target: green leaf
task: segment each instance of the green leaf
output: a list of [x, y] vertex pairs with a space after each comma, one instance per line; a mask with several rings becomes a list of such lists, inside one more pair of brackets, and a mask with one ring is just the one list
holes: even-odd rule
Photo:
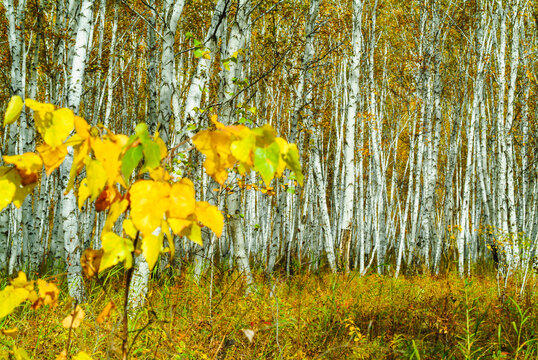
[[195, 49], [194, 54], [194, 55], [196, 58], [200, 58], [204, 53], [202, 49], [198, 48], [199, 49]]
[[7, 106], [6, 111], [4, 117], [4, 126], [14, 123], [19, 117], [22, 111], [23, 107], [23, 102], [21, 97], [17, 95], [14, 95], [10, 100]]
[[134, 170], [140, 162], [143, 156], [143, 151], [141, 146], [135, 146], [137, 147], [132, 147], [127, 151], [123, 157], [121, 167], [122, 174], [125, 181], [128, 182], [131, 175]]
[[273, 143], [269, 146], [265, 147], [256, 147], [254, 153], [254, 169], [259, 172], [266, 185], [268, 186], [273, 178], [278, 166], [280, 154], [280, 149], [277, 143]]
[[99, 271], [100, 273], [105, 269], [113, 266], [124, 260], [126, 261], [125, 266], [128, 270], [132, 265], [132, 258], [131, 254], [134, 249], [134, 245], [132, 240], [121, 237], [112, 232], [108, 232], [102, 235], [102, 248], [104, 252], [101, 261]]
[[135, 132], [139, 137], [142, 144], [143, 149], [142, 150], [144, 155], [146, 167], [153, 169], [159, 166], [160, 164], [161, 157], [159, 145], [150, 138], [146, 123], [141, 123], [136, 126]]
[[147, 168], [154, 169], [160, 165], [161, 155], [159, 145], [153, 141], [149, 140], [150, 141], [142, 142], [143, 146], [143, 152], [145, 160], [145, 164]]

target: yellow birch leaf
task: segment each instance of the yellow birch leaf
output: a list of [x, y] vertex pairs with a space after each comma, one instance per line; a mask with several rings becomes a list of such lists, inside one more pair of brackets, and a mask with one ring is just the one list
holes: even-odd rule
[[16, 287], [12, 285], [7, 285], [4, 289], [0, 291], [0, 319], [1, 319], [9, 314], [18, 306], [24, 301], [25, 301], [30, 293], [26, 288], [20, 287]]
[[40, 157], [36, 154], [32, 152], [28, 152], [21, 155], [9, 156], [4, 156], [3, 159], [6, 163], [15, 165], [19, 174], [21, 178], [21, 184], [26, 185], [31, 184], [36, 182], [41, 174], [43, 163]]
[[44, 136], [44, 140], [47, 144], [53, 148], [60, 146], [63, 142], [69, 135], [74, 128], [74, 115], [72, 110], [66, 108], [62, 108], [52, 112], [52, 124], [46, 130]]
[[94, 152], [96, 159], [100, 161], [104, 168], [108, 177], [107, 182], [109, 186], [114, 184], [116, 181], [126, 188], [126, 185], [121, 174], [121, 165], [120, 156], [122, 149], [122, 144], [106, 139], [104, 140], [97, 138], [92, 140], [91, 146]]
[[100, 161], [91, 159], [87, 159], [86, 163], [87, 183], [91, 197], [91, 201], [93, 201], [100, 195], [104, 188], [107, 183], [107, 173]]
[[191, 180], [184, 178], [179, 181], [175, 183], [171, 186], [169, 198], [169, 202], [168, 217], [175, 218], [181, 218], [186, 219], [189, 215], [194, 213], [195, 209], [195, 194], [194, 185]]
[[17, 190], [17, 184], [13, 180], [13, 174], [10, 173], [17, 171], [12, 167], [0, 167], [0, 212], [12, 202], [14, 197]]
[[14, 123], [19, 117], [22, 111], [23, 107], [23, 102], [21, 97], [17, 95], [14, 95], [10, 100], [7, 106], [6, 111], [4, 117], [4, 126]]
[[12, 171], [5, 175], [15, 184], [16, 190], [12, 200], [13, 204], [19, 209], [21, 207], [28, 194], [32, 192], [37, 183], [33, 183], [25, 186], [22, 183], [22, 179], [17, 171]]
[[149, 169], [149, 171], [148, 172], [152, 180], [159, 181], [169, 181], [171, 178], [169, 174], [163, 167], [159, 166], [159, 167], [153, 169]]
[[275, 137], [275, 141], [278, 145], [280, 149], [280, 155], [277, 168], [276, 169], [275, 177], [281, 177], [286, 167], [286, 163], [283, 158], [284, 154], [286, 154], [289, 146], [286, 140], [280, 137], [276, 138]]
[[26, 274], [22, 271], [19, 271], [17, 277], [11, 280], [10, 283], [10, 284], [16, 288], [25, 288], [28, 286], [29, 282], [28, 282]]
[[12, 351], [13, 355], [15, 360], [31, 360], [31, 359], [27, 352], [22, 348], [15, 346], [13, 346]]
[[195, 213], [198, 221], [209, 228], [219, 237], [221, 236], [224, 224], [224, 219], [222, 214], [217, 207], [214, 206], [202, 201], [196, 203], [196, 208]]
[[78, 353], [73, 358], [73, 360], [92, 360], [92, 357], [91, 359], [90, 355], [83, 351], [81, 351]]
[[115, 265], [124, 260], [125, 260], [125, 266], [128, 270], [132, 265], [132, 256], [131, 254], [134, 249], [134, 245], [132, 240], [121, 237], [112, 232], [107, 232], [102, 235], [102, 248], [104, 252], [100, 264], [99, 273], [106, 269]]
[[241, 139], [236, 141], [232, 142], [230, 147], [232, 155], [236, 158], [241, 162], [249, 166], [253, 166], [252, 153], [253, 149], [255, 145], [255, 136], [252, 136], [250, 129], [246, 128], [241, 135]]
[[165, 158], [166, 157], [168, 152], [166, 144], [164, 142], [161, 137], [158, 136], [158, 133], [155, 137], [154, 141], [156, 142], [159, 147], [160, 152], [160, 156], [161, 160]]
[[71, 328], [75, 328], [79, 327], [83, 320], [85, 316], [85, 312], [84, 311], [80, 306], [81, 305], [77, 305], [75, 309], [72, 311], [70, 315], [63, 319], [62, 324], [63, 327], [68, 329]]
[[126, 234], [132, 239], [134, 239], [136, 236], [137, 231], [131, 219], [125, 219], [123, 222], [123, 229]]
[[126, 211], [129, 204], [128, 200], [122, 199], [121, 201], [117, 201], [113, 202], [112, 203], [108, 212], [107, 217], [105, 224], [103, 228], [103, 232], [107, 232], [111, 230], [119, 216]]
[[74, 124], [75, 130], [78, 135], [84, 139], [86, 139], [90, 137], [90, 132], [89, 134], [90, 127], [86, 120], [81, 117], [75, 115], [74, 118]]
[[104, 252], [102, 249], [96, 250], [90, 248], [85, 250], [84, 250], [81, 256], [80, 263], [84, 274], [87, 278], [91, 278], [99, 273], [100, 264]]
[[212, 177], [221, 185], [225, 182], [228, 176], [227, 169], [232, 168], [236, 161], [235, 157], [232, 154], [230, 148], [231, 136], [229, 133], [221, 131], [212, 131], [204, 130], [195, 135], [192, 140], [197, 149], [205, 155], [206, 159], [204, 162], [204, 166], [208, 175]]
[[78, 145], [73, 147], [74, 149], [74, 153], [72, 166], [70, 170], [70, 176], [68, 184], [66, 190], [67, 193], [73, 188], [76, 176], [83, 168], [86, 160], [90, 152], [90, 144], [88, 140], [85, 140]]
[[54, 359], [57, 360], [67, 360], [67, 352], [65, 349]]
[[34, 111], [34, 121], [36, 128], [40, 134], [44, 137], [48, 128], [52, 125], [52, 121], [53, 117], [52, 112], [54, 111], [54, 107], [52, 104], [40, 103], [34, 100], [26, 98], [25, 101], [25, 105]]
[[161, 231], [158, 235], [150, 234], [143, 237], [141, 247], [144, 257], [148, 264], [150, 270], [152, 270], [157, 260], [161, 250], [163, 242], [163, 235], [164, 235]]
[[78, 204], [79, 210], [81, 209], [85, 201], [90, 197], [91, 193], [90, 188], [89, 189], [87, 178], [86, 178], [81, 181], [78, 191]]
[[6, 336], [10, 337], [14, 339], [16, 339], [19, 331], [18, 332], [18, 328], [14, 327], [16, 328], [6, 329], [4, 329], [0, 330], [1, 333]]
[[40, 155], [44, 163], [47, 175], [49, 175], [57, 168], [58, 168], [65, 158], [67, 154], [67, 148], [65, 145], [61, 145], [54, 148], [45, 143], [44, 143], [36, 148]]
[[193, 223], [192, 224], [190, 228], [190, 232], [187, 235], [188, 238], [192, 241], [203, 247], [203, 243], [201, 235], [201, 229], [197, 224]]
[[179, 235], [177, 236], [182, 236], [186, 235], [185, 232], [193, 222], [189, 220], [180, 219], [172, 218], [168, 218], [167, 221], [174, 234]]
[[134, 183], [129, 191], [131, 212], [130, 213], [133, 223], [137, 229], [141, 231], [144, 236], [152, 234], [154, 230], [158, 228], [161, 223], [168, 208], [170, 187], [169, 183], [147, 180], [141, 180]]
[[169, 248], [170, 256], [171, 260], [173, 260], [175, 255], [175, 246], [172, 234], [171, 235], [171, 230], [168, 224], [164, 219], [161, 224], [161, 230], [163, 234], [167, 236]]
[[57, 306], [58, 298], [60, 291], [54, 283], [50, 283], [41, 279], [37, 279], [37, 283], [39, 291], [39, 296], [38, 300], [33, 303], [32, 308], [37, 309], [42, 306], [49, 305], [53, 307]]

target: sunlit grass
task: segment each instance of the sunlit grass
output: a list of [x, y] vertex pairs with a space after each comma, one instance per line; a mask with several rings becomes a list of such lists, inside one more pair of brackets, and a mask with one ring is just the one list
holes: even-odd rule
[[[239, 273], [215, 270], [212, 290], [209, 271], [197, 285], [186, 276], [169, 277], [162, 276], [152, 282], [146, 306], [130, 322], [130, 358], [135, 359], [438, 359], [515, 359], [536, 358], [538, 347], [537, 339], [538, 320], [533, 278], [529, 284], [529, 290], [522, 299], [516, 296], [519, 290], [516, 283], [509, 283], [504, 304], [498, 297], [497, 282], [494, 276], [482, 276], [464, 280], [453, 274], [441, 277], [421, 276], [397, 279], [373, 275], [361, 277], [354, 273], [332, 275], [301, 274], [288, 278], [283, 276], [268, 280], [262, 275], [256, 276], [256, 284], [247, 295]], [[118, 359], [121, 354], [121, 330], [122, 278], [121, 271], [115, 271], [103, 280], [104, 287], [93, 280], [86, 283], [90, 302], [81, 305], [87, 313], [83, 324], [73, 331], [70, 353], [75, 354], [82, 349], [96, 359]], [[62, 318], [68, 315], [73, 304], [66, 296], [65, 288], [56, 309], [46, 307], [35, 311], [24, 305], [0, 322], [0, 329], [19, 328], [14, 338], [0, 334], [0, 353], [6, 354], [13, 344], [24, 348], [35, 359], [54, 359], [66, 346], [69, 331], [61, 326]], [[96, 318], [111, 299], [119, 308], [102, 324], [96, 323]]]

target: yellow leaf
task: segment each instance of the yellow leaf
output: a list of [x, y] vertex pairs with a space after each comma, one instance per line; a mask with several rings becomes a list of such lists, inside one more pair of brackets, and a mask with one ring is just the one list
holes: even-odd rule
[[92, 360], [92, 358], [86, 352], [82, 351], [81, 350], [78, 354], [73, 357], [73, 360]]
[[39, 297], [33, 302], [32, 307], [33, 309], [37, 309], [45, 305], [50, 305], [53, 307], [57, 306], [58, 298], [60, 291], [54, 283], [50, 283], [45, 281], [39, 278], [37, 281], [39, 292]]
[[23, 107], [23, 102], [21, 97], [17, 95], [14, 95], [10, 100], [7, 106], [6, 111], [4, 117], [4, 126], [14, 123], [19, 117], [22, 111]]
[[209, 227], [219, 238], [222, 234], [224, 219], [222, 213], [218, 209], [218, 208], [206, 202], [197, 202], [195, 211], [197, 219], [205, 226]]
[[120, 201], [116, 201], [111, 203], [110, 208], [108, 212], [107, 217], [105, 224], [103, 228], [103, 232], [107, 232], [111, 230], [119, 216], [126, 211], [129, 204], [128, 200], [123, 199]]
[[54, 148], [45, 143], [36, 148], [40, 155], [44, 163], [47, 175], [49, 175], [57, 168], [58, 168], [65, 158], [67, 154], [67, 147], [64, 145], [58, 146]]
[[131, 238], [134, 239], [136, 236], [137, 231], [131, 219], [125, 219], [123, 222], [123, 229], [126, 234]]
[[81, 266], [84, 274], [87, 278], [91, 278], [99, 273], [100, 264], [104, 251], [101, 249], [97, 250], [91, 249], [86, 249], [82, 254], [80, 261]]
[[194, 185], [191, 180], [184, 178], [179, 181], [171, 186], [169, 198], [169, 202], [168, 217], [173, 218], [179, 218], [186, 219], [189, 215], [194, 213], [195, 209], [195, 194]]
[[21, 180], [22, 185], [26, 185], [31, 184], [36, 182], [41, 174], [43, 163], [40, 157], [36, 154], [32, 152], [28, 152], [21, 155], [9, 156], [4, 156], [3, 159], [6, 163], [15, 165], [19, 173]]
[[163, 234], [167, 236], [169, 246], [170, 258], [174, 260], [175, 252], [175, 246], [172, 234], [171, 235], [171, 230], [168, 224], [164, 219], [161, 224], [161, 230]]
[[91, 193], [90, 188], [89, 189], [87, 178], [84, 178], [80, 184], [78, 191], [78, 204], [79, 210], [80, 210], [86, 200], [90, 197]]
[[101, 163], [97, 160], [87, 159], [86, 164], [87, 183], [89, 192], [91, 197], [90, 201], [93, 201], [100, 195], [104, 188], [107, 183], [107, 174], [105, 169]]
[[16, 339], [16, 338], [18, 334], [18, 328], [12, 328], [10, 329], [4, 329], [0, 330], [1, 331], [3, 335], [10, 337], [14, 339]]
[[106, 139], [104, 140], [97, 138], [96, 139], [92, 139], [91, 146], [94, 152], [96, 159], [100, 161], [106, 172], [108, 185], [113, 185], [116, 181], [126, 188], [126, 185], [121, 174], [121, 165], [120, 156], [122, 149], [121, 143]]
[[22, 179], [16, 169], [11, 167], [0, 167], [0, 210], [4, 208], [12, 202], [16, 207], [20, 208], [27, 195], [31, 193], [36, 184], [35, 183], [24, 186], [22, 183]]
[[[85, 162], [90, 152], [90, 144], [89, 140], [84, 140], [77, 145], [73, 145], [74, 153], [72, 166], [70, 172], [70, 177], [69, 182], [65, 191], [68, 193], [73, 187], [76, 175], [81, 171], [85, 164]], [[72, 138], [76, 136], [75, 134]], [[66, 142], [69, 143], [70, 141]]]
[[158, 167], [153, 169], [149, 169], [149, 174], [151, 178], [152, 179], [156, 181], [169, 181], [171, 177], [170, 177], [169, 173], [162, 167], [160, 166]]
[[67, 360], [67, 351], [64, 349], [56, 358], [55, 360]]
[[162, 139], [162, 138], [157, 135], [156, 135], [154, 140], [157, 144], [159, 147], [160, 152], [160, 156], [161, 160], [165, 158], [167, 155], [168, 150], [166, 145]]
[[136, 228], [141, 231], [144, 236], [152, 234], [160, 225], [168, 208], [170, 187], [169, 183], [147, 180], [141, 180], [133, 184], [129, 192], [130, 198], [131, 218]]
[[62, 326], [65, 328], [75, 328], [79, 327], [83, 320], [85, 316], [85, 312], [84, 311], [80, 306], [81, 305], [77, 305], [75, 309], [71, 312], [72, 313], [62, 320]]
[[278, 145], [280, 149], [280, 155], [277, 168], [276, 170], [275, 177], [281, 177], [286, 167], [286, 163], [283, 158], [283, 154], [287, 154], [289, 146], [287, 142], [287, 141], [280, 137], [276, 138], [275, 137], [275, 141]]
[[99, 270], [100, 274], [104, 270], [115, 265], [124, 260], [125, 260], [125, 267], [129, 269], [132, 265], [132, 256], [131, 254], [134, 249], [134, 246], [132, 240], [121, 237], [112, 232], [107, 232], [102, 235], [102, 249], [104, 251]]
[[154, 266], [157, 261], [160, 252], [162, 247], [163, 241], [163, 233], [159, 231], [159, 235], [150, 234], [143, 237], [141, 247], [143, 255], [147, 262], [150, 269], [151, 270]]
[[16, 288], [25, 288], [28, 286], [28, 282], [27, 277], [24, 272], [20, 271], [18, 272], [18, 276], [10, 281], [10, 284]]
[[197, 149], [205, 155], [206, 159], [204, 162], [204, 166], [208, 175], [212, 176], [221, 186], [226, 180], [228, 175], [227, 170], [228, 168], [232, 168], [236, 161], [235, 157], [232, 154], [230, 148], [231, 137], [230, 133], [222, 131], [213, 131], [203, 130], [195, 135], [192, 140]]
[[13, 174], [16, 170], [12, 167], [0, 167], [0, 212], [11, 203], [14, 197], [17, 190], [17, 185], [13, 178]]
[[74, 115], [71, 109], [63, 108], [52, 112], [52, 124], [46, 128], [43, 138], [46, 143], [53, 148], [60, 146], [63, 142], [69, 135], [74, 128]]
[[16, 346], [13, 346], [12, 352], [15, 360], [31, 360], [30, 356], [27, 353], [24, 349]]
[[190, 228], [190, 231], [187, 235], [188, 238], [192, 241], [196, 243], [201, 246], [203, 246], [203, 242], [201, 236], [201, 229], [197, 224], [193, 223]]
[[253, 166], [252, 153], [253, 149], [255, 145], [255, 136], [253, 136], [251, 130], [246, 127], [240, 134], [240, 139], [232, 142], [230, 147], [232, 154], [236, 158], [242, 163], [244, 163], [249, 166]]
[[87, 122], [81, 117], [75, 115], [74, 118], [74, 124], [75, 130], [78, 135], [84, 139], [86, 139], [90, 137], [90, 133], [89, 132], [90, 128]]
[[169, 218], [167, 221], [174, 234], [179, 235], [177, 236], [182, 236], [186, 235], [185, 232], [193, 222], [189, 220], [177, 219], [173, 218]]
[[8, 315], [18, 306], [24, 301], [25, 301], [30, 293], [26, 288], [20, 287], [16, 287], [12, 285], [7, 285], [4, 289], [0, 291], [0, 319]]

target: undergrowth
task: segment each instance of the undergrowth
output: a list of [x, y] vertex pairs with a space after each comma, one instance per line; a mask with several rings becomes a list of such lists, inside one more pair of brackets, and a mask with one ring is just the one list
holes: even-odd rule
[[[495, 276], [479, 276], [464, 280], [453, 274], [441, 277], [421, 276], [397, 279], [372, 275], [361, 277], [354, 273], [331, 275], [300, 274], [289, 278], [281, 277], [268, 280], [261, 274], [256, 277], [256, 284], [247, 292], [239, 274], [229, 271], [215, 271], [212, 283], [209, 274], [197, 284], [185, 275], [173, 277], [160, 276], [151, 283], [147, 305], [130, 323], [130, 359], [535, 359], [538, 355], [538, 320], [535, 294], [529, 290], [523, 298], [517, 298], [517, 284], [508, 284], [505, 302], [499, 300]], [[68, 340], [68, 330], [60, 325], [73, 306], [63, 290], [58, 307], [52, 309], [45, 307], [36, 311], [24, 306], [0, 321], [0, 329], [18, 328], [16, 332], [0, 335], [0, 354], [6, 354], [12, 345], [24, 348], [33, 359], [55, 359]], [[86, 314], [83, 324], [72, 332], [70, 354], [83, 349], [95, 359], [117, 359], [121, 354], [121, 314], [116, 310], [106, 321], [99, 324], [95, 321], [110, 299], [121, 309], [121, 271], [111, 274], [100, 284], [95, 281], [87, 282], [88, 302], [81, 305]]]

